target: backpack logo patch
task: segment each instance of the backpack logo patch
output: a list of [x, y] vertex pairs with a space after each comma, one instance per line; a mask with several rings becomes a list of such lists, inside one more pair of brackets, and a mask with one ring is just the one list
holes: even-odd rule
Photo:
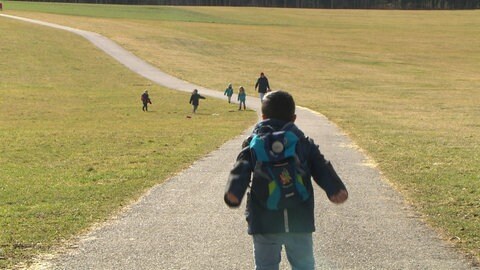
[[284, 187], [285, 186], [290, 186], [291, 184], [291, 179], [292, 179], [287, 169], [284, 169], [280, 175], [281, 176], [279, 176]]

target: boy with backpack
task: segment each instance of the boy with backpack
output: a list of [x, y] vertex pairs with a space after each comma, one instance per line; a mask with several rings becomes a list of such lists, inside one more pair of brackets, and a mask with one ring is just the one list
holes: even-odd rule
[[265, 96], [262, 105], [262, 121], [257, 124], [251, 136], [246, 140], [234, 166], [230, 173], [224, 197], [225, 203], [230, 207], [238, 207], [246, 191], [250, 186], [250, 191], [247, 195], [246, 213], [248, 225], [248, 233], [253, 236], [255, 264], [257, 269], [278, 269], [281, 258], [281, 248], [285, 246], [287, 257], [293, 269], [314, 269], [314, 263], [312, 232], [315, 231], [314, 218], [314, 194], [311, 178], [325, 191], [330, 201], [337, 204], [342, 203], [348, 199], [348, 192], [330, 162], [325, 159], [312, 139], [305, 136], [303, 132], [294, 124], [296, 118], [294, 99], [289, 93], [282, 91], [271, 92]]

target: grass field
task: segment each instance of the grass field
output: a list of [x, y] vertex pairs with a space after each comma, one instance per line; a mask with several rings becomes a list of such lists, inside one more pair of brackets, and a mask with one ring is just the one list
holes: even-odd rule
[[405, 194], [424, 215], [426, 220], [465, 251], [480, 257], [480, 94], [480, 11], [385, 11], [311, 10], [236, 8], [153, 7], [102, 6], [88, 5], [42, 4], [6, 2], [7, 13], [36, 18], [98, 32], [113, 39], [139, 56], [173, 75], [215, 89], [223, 89], [226, 81], [245, 86], [247, 93], [253, 94], [253, 84], [260, 71], [265, 71], [274, 89], [284, 89], [292, 92], [299, 104], [323, 113], [351, 136], [376, 162], [386, 177]]
[[[190, 114], [189, 95], [161, 88], [134, 74], [99, 51], [81, 37], [61, 31], [6, 19], [0, 17], [0, 139], [0, 268], [9, 268], [20, 262], [28, 262], [37, 252], [46, 252], [54, 245], [88, 228], [95, 222], [101, 222], [140, 196], [149, 188], [188, 166], [194, 161], [211, 151], [255, 122], [257, 114], [252, 111], [236, 112], [236, 106], [214, 99], [208, 99], [201, 102], [198, 114], [189, 119], [185, 117]], [[141, 111], [140, 96], [145, 88], [149, 88], [153, 103], [148, 114]]]

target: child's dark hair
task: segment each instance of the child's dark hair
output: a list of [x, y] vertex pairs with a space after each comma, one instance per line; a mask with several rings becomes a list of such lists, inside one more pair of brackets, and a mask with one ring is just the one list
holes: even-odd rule
[[280, 91], [269, 92], [264, 98], [262, 104], [262, 113], [265, 117], [269, 119], [271, 118], [285, 121], [290, 122], [295, 114], [295, 103], [293, 97], [287, 92], [279, 90]]

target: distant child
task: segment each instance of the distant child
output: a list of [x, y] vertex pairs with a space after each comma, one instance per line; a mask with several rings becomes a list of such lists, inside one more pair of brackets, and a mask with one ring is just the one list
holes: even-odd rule
[[245, 103], [246, 99], [246, 95], [245, 90], [243, 86], [240, 86], [239, 89], [238, 97], [237, 99], [239, 102], [239, 109], [240, 111], [243, 103], [244, 110], [246, 110], [246, 106]]
[[295, 104], [293, 98], [288, 92], [280, 91], [267, 93], [262, 104], [262, 121], [257, 124], [252, 134], [244, 143], [244, 148], [237, 157], [237, 161], [230, 173], [224, 197], [225, 203], [230, 207], [238, 207], [246, 191], [250, 186], [250, 191], [247, 195], [246, 211], [248, 226], [248, 232], [253, 238], [255, 263], [257, 269], [279, 269], [282, 247], [284, 245], [288, 260], [293, 269], [315, 269], [312, 233], [315, 229], [314, 220], [314, 195], [312, 179], [323, 189], [331, 202], [338, 204], [345, 202], [349, 196], [345, 186], [329, 161], [325, 159], [312, 139], [307, 137], [294, 123], [296, 119], [295, 110]]
[[227, 88], [226, 89], [224, 93], [224, 95], [227, 95], [228, 99], [228, 103], [231, 103], [231, 98], [233, 94], [234, 91], [231, 83], [229, 83]]
[[147, 90], [145, 90], [143, 94], [141, 96], [141, 100], [143, 104], [142, 110], [144, 111], [148, 111], [148, 104], [152, 104], [151, 99], [150, 101], [149, 95]]
[[193, 105], [193, 113], [196, 113], [196, 111], [199, 105], [199, 99], [207, 99], [199, 94], [198, 95], [198, 90], [196, 89], [195, 88], [191, 96], [189, 103]]

